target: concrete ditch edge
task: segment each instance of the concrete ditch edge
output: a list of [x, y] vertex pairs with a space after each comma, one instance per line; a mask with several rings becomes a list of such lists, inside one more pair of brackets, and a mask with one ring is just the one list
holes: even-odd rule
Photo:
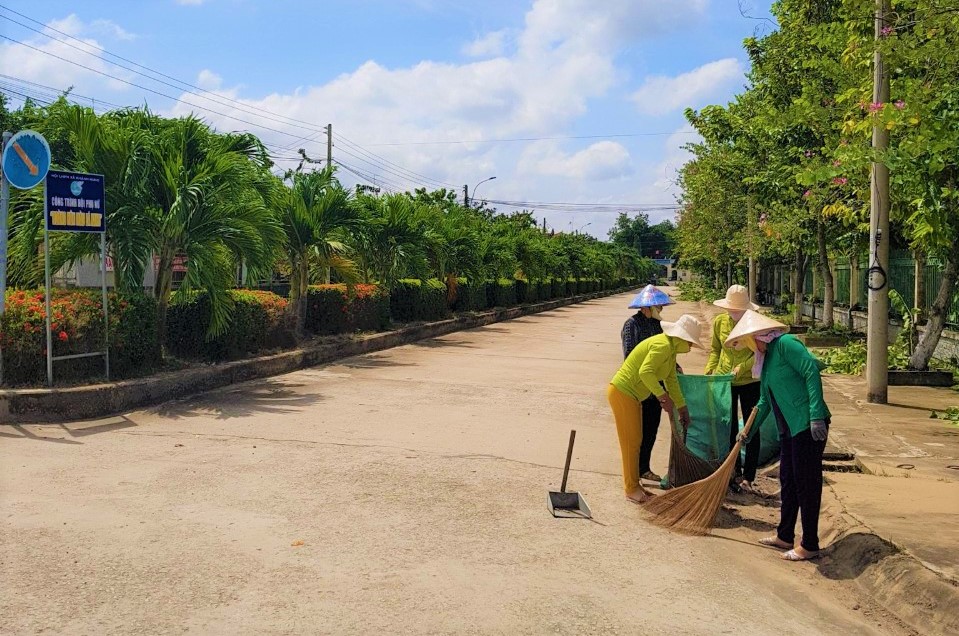
[[853, 580], [874, 602], [904, 625], [921, 634], [959, 634], [959, 588], [955, 581], [936, 572], [902, 546], [880, 535], [848, 508], [836, 486], [829, 483], [824, 491], [823, 512], [824, 527], [821, 531], [828, 544], [823, 553], [827, 558], [817, 563], [818, 573], [832, 580]]
[[279, 375], [345, 358], [390, 348], [463, 330], [482, 326], [630, 291], [626, 288], [593, 293], [510, 308], [500, 308], [353, 338], [349, 341], [286, 351], [270, 355], [117, 382], [52, 389], [13, 389], [0, 391], [0, 423], [9, 424], [56, 422], [104, 417], [254, 379]]

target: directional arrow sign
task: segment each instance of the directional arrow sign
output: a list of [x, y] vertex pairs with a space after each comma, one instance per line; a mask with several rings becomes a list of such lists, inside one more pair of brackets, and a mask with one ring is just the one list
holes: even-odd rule
[[5, 176], [12, 186], [21, 189], [30, 189], [42, 182], [50, 168], [51, 158], [49, 146], [43, 136], [33, 130], [24, 130], [15, 134], [5, 146], [0, 162]]

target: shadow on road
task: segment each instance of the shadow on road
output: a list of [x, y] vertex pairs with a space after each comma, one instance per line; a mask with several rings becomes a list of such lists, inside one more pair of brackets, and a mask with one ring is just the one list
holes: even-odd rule
[[212, 415], [221, 420], [247, 417], [263, 413], [282, 414], [300, 410], [323, 400], [323, 396], [315, 393], [298, 393], [295, 389], [304, 385], [269, 380], [256, 385], [251, 384], [230, 390], [205, 395], [183, 402], [173, 402], [158, 406], [152, 412], [171, 419], [199, 417]]

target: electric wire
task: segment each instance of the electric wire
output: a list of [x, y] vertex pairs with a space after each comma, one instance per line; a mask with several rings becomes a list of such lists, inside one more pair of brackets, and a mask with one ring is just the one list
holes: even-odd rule
[[[251, 115], [262, 117], [274, 122], [287, 125], [296, 124], [298, 128], [303, 128], [319, 134], [325, 133], [325, 129], [314, 123], [300, 120], [250, 105], [228, 97], [217, 95], [215, 99], [208, 90], [173, 77], [113, 53], [102, 47], [84, 41], [26, 16], [0, 4], [0, 9], [6, 10], [72, 40], [82, 43], [86, 47], [94, 48], [107, 56], [121, 60], [155, 75], [172, 80], [176, 85], [151, 76], [119, 63], [100, 57], [88, 50], [12, 19], [1, 14], [0, 17], [24, 28], [110, 64], [141, 76], [147, 79], [221, 105], [236, 109]], [[204, 94], [195, 93], [194, 90], [202, 91]]]

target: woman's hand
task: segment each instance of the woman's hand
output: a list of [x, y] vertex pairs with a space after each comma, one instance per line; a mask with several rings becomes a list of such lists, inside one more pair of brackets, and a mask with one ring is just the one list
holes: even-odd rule
[[828, 434], [828, 426], [824, 420], [815, 420], [810, 423], [810, 429], [812, 438], [816, 441], [826, 441]]
[[685, 405], [684, 407], [678, 408], [680, 421], [684, 429], [688, 429], [690, 422], [690, 417], [688, 409]]
[[674, 403], [668, 393], [664, 393], [658, 400], [662, 408], [668, 413], [672, 413], [674, 409]]

